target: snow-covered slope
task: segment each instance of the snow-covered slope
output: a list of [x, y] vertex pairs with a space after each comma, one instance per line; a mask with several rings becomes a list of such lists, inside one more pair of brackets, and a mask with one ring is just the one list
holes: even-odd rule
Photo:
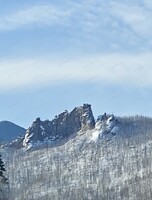
[[83, 128], [69, 135], [68, 138], [63, 138], [60, 140], [56, 140], [51, 144], [45, 143], [43, 147], [26, 151], [24, 147], [18, 150], [10, 148], [4, 149], [2, 150], [6, 165], [10, 184], [11, 200], [152, 200], [152, 195], [151, 191], [152, 179], [152, 119], [138, 116], [125, 118], [116, 117], [112, 115], [105, 114], [98, 117], [93, 128]]

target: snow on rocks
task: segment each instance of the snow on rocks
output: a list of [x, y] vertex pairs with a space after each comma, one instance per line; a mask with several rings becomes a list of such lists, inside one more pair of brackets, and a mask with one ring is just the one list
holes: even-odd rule
[[83, 104], [83, 106], [77, 107], [74, 108], [71, 112], [65, 111], [61, 113], [52, 120], [48, 120], [42, 121], [39, 117], [35, 119], [31, 126], [27, 129], [25, 136], [24, 135], [23, 147], [27, 147], [30, 146], [31, 148], [31, 144], [35, 144], [39, 141], [43, 143], [44, 143], [45, 139], [45, 138], [49, 138], [50, 141], [54, 142], [59, 139], [63, 139], [69, 137], [74, 134], [80, 131], [81, 130], [85, 131], [89, 130], [94, 129], [95, 124], [94, 117], [92, 112], [91, 105], [87, 104]]
[[105, 114], [98, 117], [97, 122], [96, 120], [95, 128], [92, 133], [91, 138], [94, 141], [96, 141], [104, 135], [108, 134], [112, 134], [114, 135], [119, 131], [119, 127], [117, 125], [117, 120], [115, 116], [113, 115], [107, 115], [105, 112]]

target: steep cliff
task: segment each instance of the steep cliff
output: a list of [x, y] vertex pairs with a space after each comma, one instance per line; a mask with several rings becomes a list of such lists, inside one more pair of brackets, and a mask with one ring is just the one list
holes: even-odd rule
[[38, 142], [53, 141], [60, 139], [67, 138], [71, 135], [81, 130], [84, 131], [93, 129], [95, 126], [95, 122], [93, 114], [91, 109], [91, 105], [87, 104], [85, 104], [82, 106], [74, 108], [71, 112], [65, 111], [57, 116], [52, 120], [51, 121], [47, 120], [43, 121], [42, 122], [40, 118], [37, 118], [27, 130], [23, 141], [23, 146], [27, 148], [31, 148], [34, 144]]

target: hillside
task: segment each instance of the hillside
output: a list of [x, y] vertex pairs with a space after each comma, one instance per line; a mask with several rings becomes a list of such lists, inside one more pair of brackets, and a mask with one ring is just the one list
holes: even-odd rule
[[0, 141], [5, 142], [9, 142], [13, 140], [17, 137], [19, 136], [17, 135], [21, 135], [25, 134], [25, 129], [11, 122], [7, 121], [1, 121], [0, 124]]
[[98, 117], [94, 126], [87, 129], [81, 129], [69, 136], [52, 142], [48, 141], [27, 150], [25, 146], [18, 150], [14, 148], [8, 148], [2, 149], [3, 156], [5, 157], [6, 168], [8, 173], [7, 175], [9, 179], [10, 187], [11, 200], [152, 200], [152, 190], [151, 192], [152, 179], [152, 119], [147, 117], [138, 116], [132, 117], [119, 117], [105, 114]]

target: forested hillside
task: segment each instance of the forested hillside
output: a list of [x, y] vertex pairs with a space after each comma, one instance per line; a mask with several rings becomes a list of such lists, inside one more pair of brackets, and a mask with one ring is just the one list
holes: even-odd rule
[[152, 183], [152, 120], [151, 118], [135, 116], [137, 117], [133, 117], [115, 118], [115, 126], [108, 132], [109, 128], [105, 127], [105, 122], [107, 123], [103, 116], [97, 120], [95, 128], [91, 130], [80, 131], [72, 135], [68, 138], [51, 144], [46, 143], [39, 148], [26, 151], [25, 148], [17, 150], [11, 148], [3, 149], [3, 154], [5, 155], [6, 169], [7, 169], [10, 187], [11, 200], [84, 200], [152, 200], [152, 191], [151, 187]]

